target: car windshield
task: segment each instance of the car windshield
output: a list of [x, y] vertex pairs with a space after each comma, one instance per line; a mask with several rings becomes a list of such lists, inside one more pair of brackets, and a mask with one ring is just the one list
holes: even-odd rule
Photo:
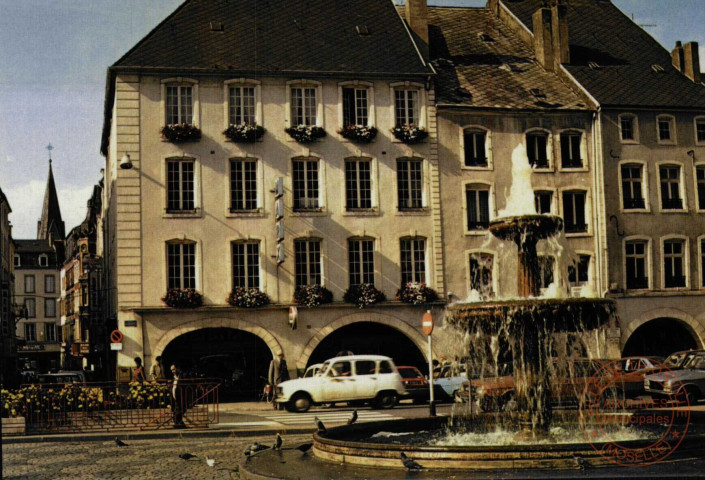
[[690, 359], [689, 359], [688, 363], [684, 365], [685, 368], [692, 369], [705, 369], [705, 353], [700, 355], [695, 355]]
[[398, 370], [402, 378], [415, 378], [419, 377], [418, 373], [414, 369], [408, 368], [400, 368]]

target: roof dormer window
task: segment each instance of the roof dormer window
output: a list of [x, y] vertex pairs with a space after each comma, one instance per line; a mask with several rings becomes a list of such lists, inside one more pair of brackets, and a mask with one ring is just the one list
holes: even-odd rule
[[40, 254], [38, 258], [39, 266], [42, 267], [47, 267], [48, 265], [48, 256], [45, 254]]

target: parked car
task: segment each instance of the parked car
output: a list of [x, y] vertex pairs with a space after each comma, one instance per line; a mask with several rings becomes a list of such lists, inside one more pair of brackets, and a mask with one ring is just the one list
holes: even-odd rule
[[[468, 378], [465, 368], [465, 364], [459, 364], [457, 367], [450, 364], [445, 364], [434, 369], [434, 385], [440, 387], [441, 399], [456, 401], [461, 401], [459, 394], [463, 384]], [[434, 393], [436, 392], [434, 387]]]
[[[416, 367], [410, 366], [401, 366], [397, 368], [402, 378], [407, 394], [402, 397], [402, 399], [412, 399], [413, 403], [418, 404], [429, 402], [429, 384], [428, 380]], [[441, 386], [440, 387], [434, 379], [434, 401], [439, 402], [447, 401], [450, 399]]]
[[647, 392], [657, 396], [686, 395], [689, 404], [694, 405], [701, 399], [705, 397], [705, 352], [701, 351], [692, 355], [682, 369], [668, 371], [646, 376], [644, 380], [644, 387]]
[[285, 381], [277, 386], [276, 401], [284, 405], [289, 412], [307, 412], [312, 405], [318, 404], [344, 402], [368, 402], [377, 408], [393, 408], [400, 397], [406, 394], [402, 379], [391, 358], [377, 355], [354, 355], [331, 358], [324, 363], [318, 375], [311, 377]]
[[86, 374], [82, 371], [60, 371], [56, 373], [52, 373], [40, 374], [36, 376], [37, 383], [44, 384], [57, 384], [80, 383], [86, 383]]
[[309, 378], [317, 375], [321, 369], [323, 365], [322, 363], [318, 363], [312, 365], [307, 368], [302, 378]]
[[644, 388], [644, 377], [647, 375], [657, 373], [664, 369], [664, 359], [661, 357], [628, 357], [619, 360], [616, 364], [610, 362], [609, 367], [616, 366], [619, 372], [615, 372], [612, 384], [615, 390], [614, 394], [619, 397], [636, 397], [645, 393]]

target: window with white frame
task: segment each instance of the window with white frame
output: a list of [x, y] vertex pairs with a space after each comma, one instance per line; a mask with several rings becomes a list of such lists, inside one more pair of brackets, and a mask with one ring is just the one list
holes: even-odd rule
[[407, 125], [419, 126], [419, 112], [420, 108], [419, 99], [419, 90], [416, 88], [395, 88], [394, 93], [395, 97], [395, 126], [400, 127]]
[[321, 241], [317, 239], [296, 239], [294, 243], [295, 271], [295, 277], [296, 287], [311, 285], [322, 285], [321, 252]]
[[230, 160], [230, 212], [251, 211], [258, 209], [257, 200], [257, 159], [251, 158], [234, 158]]
[[582, 134], [581, 132], [574, 131], [562, 132], [560, 136], [561, 154], [561, 167], [565, 169], [574, 168], [583, 168], [583, 161], [581, 152]]
[[552, 213], [553, 191], [544, 191], [536, 190], [534, 194], [535, 207], [537, 214], [544, 214], [548, 215]]
[[401, 211], [419, 209], [423, 208], [423, 160], [419, 158], [410, 158], [406, 157], [397, 159], [397, 179], [398, 209]]
[[696, 117], [695, 120], [695, 131], [696, 143], [701, 144], [705, 143], [705, 117]]
[[44, 316], [48, 318], [52, 318], [56, 316], [56, 299], [52, 298], [45, 298], [44, 301]]
[[15, 254], [14, 257], [14, 267], [20, 267], [21, 265], [21, 258], [19, 254]]
[[403, 286], [410, 282], [426, 283], [426, 263], [425, 258], [426, 242], [424, 238], [404, 238], [400, 240], [400, 255], [401, 277], [401, 285]]
[[228, 88], [228, 95], [229, 105], [228, 116], [229, 124], [234, 125], [241, 125], [245, 124], [252, 125], [256, 123], [256, 91], [255, 86], [247, 85], [230, 85]]
[[168, 283], [167, 288], [171, 289], [175, 288], [179, 289], [196, 288], [196, 246], [195, 242], [183, 241], [185, 242], [170, 242], [166, 244], [167, 248], [167, 277]]
[[36, 330], [36, 324], [32, 322], [28, 322], [24, 324], [24, 337], [26, 342], [35, 342], [37, 341]]
[[533, 168], [549, 168], [548, 153], [548, 133], [541, 131], [526, 133], [526, 145], [528, 161]]
[[539, 286], [541, 290], [548, 288], [554, 281], [555, 258], [551, 256], [538, 256], [539, 276]]
[[317, 110], [317, 88], [314, 86], [292, 86], [290, 92], [290, 111], [292, 126], [304, 125], [307, 126], [314, 126], [318, 125]]
[[55, 293], [55, 276], [53, 275], [45, 275], [44, 279], [45, 281], [45, 290], [44, 288], [45, 293]]
[[625, 242], [626, 278], [626, 285], [627, 289], [645, 289], [649, 288], [648, 268], [648, 242], [644, 240], [634, 240]]
[[193, 124], [194, 98], [193, 86], [189, 84], [170, 83], [165, 86], [166, 96], [166, 100], [165, 104], [166, 110], [166, 125], [181, 124]]
[[232, 277], [233, 287], [239, 287], [261, 289], [260, 270], [260, 246], [258, 241], [237, 241], [232, 243], [232, 266], [233, 270]]
[[484, 168], [488, 167], [488, 160], [486, 148], [487, 132], [478, 128], [465, 128], [463, 132], [464, 165], [467, 167], [473, 167]]
[[705, 210], [705, 165], [696, 166], [696, 180], [697, 204], [699, 210]]
[[363, 238], [348, 239], [349, 285], [354, 286], [365, 283], [374, 284], [374, 240]]
[[682, 239], [669, 239], [663, 241], [663, 250], [664, 288], [684, 288], [686, 285], [686, 273], [685, 264], [686, 242]]
[[667, 115], [658, 115], [657, 118], [657, 131], [658, 139], [659, 143], [675, 143], [675, 121], [673, 116]]
[[489, 187], [486, 185], [474, 185], [466, 185], [466, 217], [468, 231], [488, 230], [489, 226], [490, 217], [489, 200]]
[[638, 143], [638, 126], [637, 117], [633, 115], [629, 114], [621, 114], [619, 118], [620, 138], [623, 143]]
[[494, 296], [493, 279], [494, 255], [482, 252], [477, 252], [469, 254], [469, 278], [470, 282], [469, 286], [471, 290], [478, 292], [482, 298], [490, 298]]
[[24, 301], [24, 305], [26, 309], [28, 319], [29, 318], [35, 318], [36, 316], [36, 300], [33, 298], [25, 298]]
[[370, 114], [369, 110], [370, 108], [369, 89], [366, 87], [350, 86], [342, 87], [342, 100], [343, 122], [343, 127], [353, 126], [357, 125], [362, 126], [368, 126]]
[[38, 258], [39, 265], [40, 267], [44, 267], [48, 266], [48, 256], [45, 254], [40, 254]]
[[292, 179], [293, 189], [293, 209], [297, 211], [316, 210], [320, 208], [319, 195], [320, 188], [319, 179], [319, 160], [316, 158], [295, 158], [292, 162], [293, 175]]
[[583, 233], [587, 232], [586, 213], [586, 191], [566, 191], [562, 193], [563, 199], [563, 208], [564, 230], [567, 233]]
[[372, 209], [372, 180], [371, 163], [370, 159], [364, 158], [350, 158], [345, 160], [345, 177], [346, 199], [346, 210], [350, 211]]
[[166, 164], [167, 188], [167, 204], [166, 209], [168, 213], [191, 212], [195, 210], [195, 162], [191, 159], [167, 159]]
[[57, 338], [56, 337], [56, 324], [54, 323], [45, 323], [44, 326], [44, 341], [47, 342], [56, 342]]
[[25, 275], [24, 278], [24, 293], [35, 293], [35, 276], [33, 275]]
[[620, 169], [622, 190], [622, 202], [624, 210], [637, 209], [645, 209], [644, 180], [644, 169], [643, 164], [623, 164]]
[[680, 184], [681, 168], [677, 165], [661, 165], [659, 169], [661, 192], [661, 206], [663, 210], [683, 210], [684, 206], [682, 197]]
[[568, 280], [571, 287], [581, 287], [588, 283], [589, 279], [589, 268], [591, 257], [590, 255], [580, 254], [577, 260], [574, 264], [568, 266]]

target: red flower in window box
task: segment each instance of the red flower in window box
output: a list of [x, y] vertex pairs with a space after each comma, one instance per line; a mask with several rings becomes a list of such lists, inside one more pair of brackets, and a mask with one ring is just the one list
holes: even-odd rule
[[420, 304], [429, 303], [438, 300], [438, 294], [424, 283], [414, 282], [408, 282], [405, 286], [399, 289], [396, 296], [397, 300], [411, 304]]
[[428, 132], [423, 128], [413, 125], [403, 125], [392, 128], [391, 131], [395, 138], [406, 144], [414, 144], [422, 142], [428, 135]]
[[162, 300], [169, 307], [182, 309], [195, 308], [202, 306], [203, 302], [203, 297], [198, 291], [192, 288], [183, 289], [177, 288], [170, 288], [166, 293]]
[[333, 295], [331, 291], [319, 285], [306, 285], [297, 287], [294, 294], [294, 301], [299, 305], [311, 308], [326, 303], [331, 303], [333, 299]]

